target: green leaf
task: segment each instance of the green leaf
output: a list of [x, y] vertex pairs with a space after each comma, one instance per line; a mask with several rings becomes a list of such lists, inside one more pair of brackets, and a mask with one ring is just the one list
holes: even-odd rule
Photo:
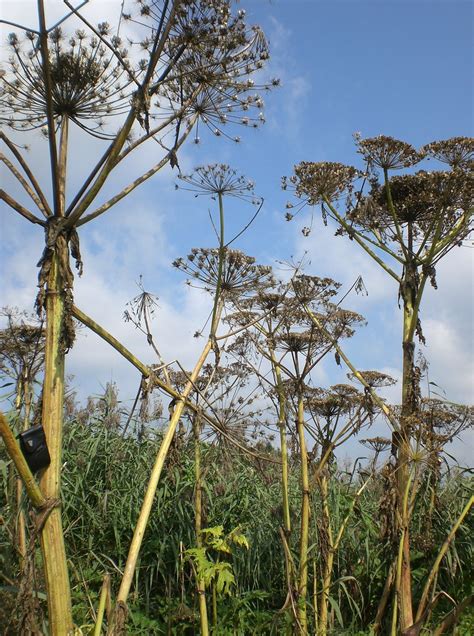
[[331, 596], [328, 596], [328, 600], [336, 615], [337, 619], [339, 623], [342, 628], [344, 627], [341, 611], [339, 605], [335, 599]]
[[231, 586], [235, 585], [235, 578], [230, 564], [226, 562], [222, 562], [216, 565], [216, 569], [218, 572], [216, 583], [216, 592], [230, 595], [231, 591]]

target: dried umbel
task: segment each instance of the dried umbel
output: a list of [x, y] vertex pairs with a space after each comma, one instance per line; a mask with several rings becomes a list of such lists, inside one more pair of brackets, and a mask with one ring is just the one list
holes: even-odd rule
[[368, 448], [374, 450], [376, 454], [387, 451], [391, 446], [391, 440], [387, 438], [378, 436], [377, 437], [369, 438], [360, 441], [361, 444]]
[[[354, 181], [360, 174], [356, 168], [339, 163], [331, 162], [322, 162], [318, 163], [308, 162], [302, 162], [294, 167], [294, 175], [290, 177], [283, 177], [282, 182], [282, 186], [284, 190], [289, 189], [291, 186], [295, 191], [297, 197], [302, 199], [310, 205], [314, 205], [338, 199], [346, 192], [351, 190]], [[293, 207], [289, 203], [286, 207]]]
[[[183, 118], [197, 121], [195, 142], [199, 142], [199, 121], [217, 135], [229, 136], [224, 130], [225, 124], [238, 124], [255, 127], [264, 121], [263, 100], [257, 91], [278, 84], [277, 80], [258, 85], [249, 76], [260, 70], [269, 56], [267, 42], [259, 27], [249, 27], [245, 21], [245, 11], [240, 10], [234, 15], [231, 11], [231, 3], [227, 0], [193, 0], [186, 2], [178, 3], [169, 37], [164, 50], [164, 77], [159, 80], [156, 93], [160, 110], [183, 108]], [[157, 0], [149, 2], [140, 2], [140, 22], [150, 23], [152, 37], [147, 39], [143, 45], [152, 45], [157, 24], [161, 23], [165, 5]], [[233, 137], [234, 141], [240, 141], [239, 137]]]
[[326, 306], [326, 315], [322, 314], [318, 316], [318, 319], [323, 326], [329, 331], [334, 339], [353, 337], [355, 327], [367, 325], [364, 317], [357, 313], [350, 310], [347, 310], [332, 304]]
[[421, 428], [421, 437], [427, 445], [432, 441], [445, 443], [452, 440], [462, 432], [474, 427], [474, 407], [465, 405], [461, 405], [433, 398], [425, 398], [421, 400], [420, 420]]
[[[359, 372], [368, 386], [372, 388], [379, 388], [393, 386], [397, 381], [393, 378], [387, 374], [377, 371], [367, 370], [369, 371], [361, 371]], [[349, 379], [356, 379], [353, 374], [348, 374]]]
[[308, 394], [307, 404], [308, 408], [313, 415], [321, 417], [329, 423], [335, 418], [351, 414], [357, 408], [361, 406], [363, 396], [353, 387], [349, 385], [334, 385], [329, 390], [323, 389], [313, 389]]
[[452, 169], [465, 169], [472, 170], [474, 167], [474, 138], [462, 137], [455, 137], [447, 140], [435, 141], [423, 146], [422, 151], [427, 157], [431, 157], [449, 165]]
[[[111, 37], [111, 47], [116, 51], [116, 55], [96, 37], [90, 38], [80, 29], [67, 42], [59, 26], [49, 34], [49, 61], [51, 84], [50, 94], [53, 116], [57, 124], [66, 117], [91, 134], [103, 138], [112, 137], [102, 129], [106, 118], [127, 112], [130, 107], [130, 98], [133, 82], [126, 52], [119, 37]], [[0, 120], [16, 130], [33, 130], [47, 125], [47, 90], [44, 78], [44, 67], [35, 33], [27, 33], [27, 45], [23, 47], [16, 34], [10, 34], [9, 44], [13, 52], [9, 60], [10, 72], [1, 77], [0, 110]], [[108, 26], [103, 24], [98, 26], [100, 34], [105, 37], [108, 32]]]
[[376, 166], [385, 170], [390, 170], [406, 168], [416, 164], [423, 158], [423, 154], [417, 151], [414, 147], [407, 143], [393, 138], [389, 136], [380, 135], [374, 138], [362, 139], [359, 135], [355, 135], [358, 151], [364, 158], [370, 167]]
[[0, 309], [0, 319], [6, 319], [6, 326], [0, 330], [0, 377], [5, 376], [16, 378], [20, 383], [28, 375], [33, 378], [44, 364], [44, 340], [45, 334], [42, 322], [38, 322], [37, 318], [19, 310], [5, 307]]
[[275, 339], [278, 349], [295, 354], [304, 354], [309, 355], [314, 344], [314, 334], [311, 329], [304, 331], [290, 331], [284, 334], [277, 336]]
[[196, 197], [206, 195], [213, 197], [216, 196], [229, 196], [254, 202], [258, 201], [254, 194], [254, 182], [241, 175], [240, 175], [226, 164], [212, 164], [210, 165], [197, 167], [193, 173], [188, 175], [179, 175], [179, 179], [188, 185], [182, 187], [194, 193]]
[[205, 290], [214, 293], [219, 281], [219, 264], [223, 254], [222, 269], [222, 275], [220, 281], [220, 291], [226, 298], [251, 292], [266, 282], [271, 274], [271, 267], [257, 265], [254, 258], [247, 255], [240, 251], [227, 248], [220, 249], [216, 248], [194, 248], [186, 259], [180, 258], [173, 262], [173, 266], [184, 272], [192, 278], [188, 283], [199, 282]]
[[474, 183], [472, 176], [462, 171], [444, 172], [432, 172], [420, 171], [415, 174], [392, 177], [387, 185], [374, 184], [368, 197], [361, 199], [359, 206], [348, 214], [351, 221], [367, 229], [378, 229], [384, 231], [393, 226], [394, 221], [388, 198], [388, 186], [398, 224], [409, 224], [423, 233], [428, 232], [428, 239], [436, 228], [436, 219], [442, 219], [441, 237], [448, 232], [473, 204]]
[[292, 286], [298, 303], [309, 304], [316, 302], [326, 302], [336, 295], [341, 285], [330, 278], [322, 278], [315, 276], [301, 274], [296, 276], [292, 280]]

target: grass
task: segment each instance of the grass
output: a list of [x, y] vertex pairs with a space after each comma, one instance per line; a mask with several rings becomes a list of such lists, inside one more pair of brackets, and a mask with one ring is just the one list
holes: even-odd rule
[[[148, 429], [139, 441], [134, 435], [124, 438], [118, 429], [104, 427], [100, 411], [93, 408], [86, 419], [82, 413], [72, 413], [65, 427], [64, 488], [63, 518], [72, 589], [74, 620], [86, 633], [92, 633], [104, 572], [111, 575], [113, 596], [115, 594], [141, 504], [145, 483], [161, 440], [161, 431]], [[239, 526], [249, 543], [249, 550], [235, 550], [230, 557], [236, 584], [230, 596], [218, 598], [218, 635], [286, 634], [292, 619], [291, 608], [285, 607], [287, 591], [280, 533], [282, 522], [281, 488], [278, 464], [259, 462], [237, 450], [202, 443], [203, 495], [203, 529], [222, 525], [226, 533]], [[171, 450], [158, 490], [131, 591], [129, 634], [194, 634], [199, 626], [199, 611], [192, 566], [182, 553], [196, 544], [194, 529], [194, 443], [190, 437]], [[383, 476], [377, 475], [362, 493], [352, 513], [335, 559], [329, 603], [329, 634], [369, 634], [389, 565], [390, 544], [384, 539], [380, 502], [384, 495]], [[443, 478], [437, 492], [437, 504], [428, 530], [423, 505], [429, 506], [429, 497], [422, 497], [413, 522], [413, 572], [415, 605], [421, 593], [424, 580], [447, 533], [474, 488], [472, 476], [452, 472]], [[441, 566], [437, 586], [459, 602], [472, 591], [473, 515], [467, 517]], [[12, 472], [2, 456], [1, 498], [4, 505], [3, 522], [0, 528], [0, 572], [18, 582], [18, 561], [12, 548], [15, 513], [12, 496]], [[333, 527], [337, 530], [350, 508], [359, 478], [351, 480], [333, 464], [330, 469], [328, 501]], [[316, 490], [311, 492], [309, 592], [308, 619], [312, 625], [313, 558], [319, 574], [323, 547], [318, 522], [321, 517], [321, 503]], [[296, 457], [291, 457], [289, 496], [293, 528], [298, 528], [301, 498]], [[11, 617], [18, 585], [9, 586], [0, 581], [0, 591], [5, 609], [0, 621], [3, 630]], [[459, 635], [469, 634], [474, 614], [467, 610], [457, 629]], [[453, 607], [446, 599], [438, 604], [430, 624], [434, 624]], [[298, 538], [295, 531], [289, 541], [295, 560], [298, 552]], [[37, 554], [36, 586], [43, 590], [40, 562]]]

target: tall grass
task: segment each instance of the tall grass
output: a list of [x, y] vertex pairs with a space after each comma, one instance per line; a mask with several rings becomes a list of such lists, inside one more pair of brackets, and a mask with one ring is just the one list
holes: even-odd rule
[[[104, 427], [100, 410], [92, 411], [87, 420], [73, 413], [65, 425], [64, 501], [65, 539], [70, 560], [74, 619], [86, 635], [93, 630], [104, 574], [111, 574], [112, 597], [116, 594], [143, 493], [143, 488], [162, 438], [159, 425], [138, 439], [133, 435], [124, 438], [119, 429]], [[232, 596], [218, 599], [218, 634], [286, 634], [290, 628], [288, 613], [279, 611], [286, 605], [287, 585], [281, 539], [281, 478], [279, 464], [263, 463], [240, 452], [201, 442], [201, 469], [203, 473], [202, 528], [223, 525], [226, 533], [239, 526], [251, 545], [249, 550], [236, 550], [230, 557], [236, 582]], [[196, 545], [194, 521], [195, 465], [194, 439], [184, 439], [180, 448], [169, 454], [158, 490], [131, 591], [129, 634], [190, 634], [199, 632], [199, 607], [195, 577], [190, 563], [183, 558], [183, 551]], [[327, 504], [334, 529], [339, 528], [353, 505], [351, 517], [334, 558], [331, 582], [328, 592], [328, 634], [369, 633], [390, 565], [391, 550], [383, 534], [385, 523], [380, 505], [387, 492], [382, 473], [375, 474], [353, 507], [354, 496], [366, 475], [348, 474], [332, 462], [329, 469]], [[454, 471], [444, 474], [438, 489], [438, 502], [428, 538], [422, 506], [415, 517], [412, 530], [414, 550], [412, 562], [415, 606], [439, 549], [472, 493], [474, 486], [472, 475]], [[472, 589], [473, 521], [470, 515], [464, 520], [440, 567], [437, 586], [457, 601], [466, 597]], [[10, 549], [16, 511], [10, 468], [3, 454], [0, 460], [3, 521], [0, 531], [1, 553], [1, 594], [5, 607], [18, 594], [19, 557]], [[316, 488], [311, 493], [310, 507], [308, 589], [308, 631], [315, 634], [313, 601], [314, 577], [321, 581], [322, 537], [319, 526], [323, 504]], [[289, 503], [292, 521], [297, 527], [301, 508], [301, 491], [298, 478], [298, 455], [290, 455]], [[432, 609], [431, 626], [453, 608], [446, 596]], [[296, 560], [298, 550], [298, 537], [290, 537], [290, 549]], [[35, 580], [36, 589], [42, 592], [44, 585], [39, 568]], [[2, 616], [0, 627], [4, 630], [12, 615]]]

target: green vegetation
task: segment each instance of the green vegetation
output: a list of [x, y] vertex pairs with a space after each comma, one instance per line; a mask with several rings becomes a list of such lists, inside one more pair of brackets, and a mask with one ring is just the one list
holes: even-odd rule
[[[205, 487], [203, 492], [204, 546], [199, 553], [195, 547], [193, 498], [195, 490], [193, 437], [189, 437], [169, 455], [142, 548], [130, 600], [129, 634], [195, 634], [199, 627], [199, 615], [196, 576], [206, 571], [206, 587], [215, 584], [224, 593], [216, 595], [217, 626], [212, 634], [284, 634], [291, 626], [291, 610], [286, 603], [287, 593], [281, 536], [281, 492], [279, 466], [271, 462], [262, 463], [235, 449], [230, 452], [216, 444], [201, 443]], [[114, 596], [126, 558], [143, 491], [162, 434], [150, 426], [139, 442], [135, 436], [123, 437], [118, 429], [108, 429], [104, 420], [104, 400], [97, 400], [88, 412], [72, 408], [65, 425], [64, 503], [63, 508], [66, 548], [69, 558], [75, 623], [86, 633], [92, 633], [104, 574], [110, 574]], [[382, 538], [385, 520], [380, 511], [387, 496], [383, 471], [375, 475], [359, 497], [336, 555], [329, 597], [329, 634], [368, 634], [387, 575], [390, 551]], [[431, 488], [426, 484], [413, 528], [413, 560], [414, 598], [419, 600], [423, 583], [437, 555], [437, 551], [471, 495], [474, 485], [472, 477], [453, 471], [444, 475], [437, 490], [438, 503], [427, 530]], [[11, 582], [1, 580], [1, 594], [5, 609], [1, 627], [14, 634], [23, 610], [16, 604], [19, 568], [18, 556], [11, 549], [16, 512], [11, 475], [4, 455], [1, 461], [3, 522], [1, 532], [2, 575], [10, 573]], [[463, 598], [472, 593], [473, 519], [471, 515], [461, 527], [440, 568], [437, 585], [453, 598]], [[328, 503], [332, 522], [337, 528], [350, 509], [364, 474], [350, 474], [333, 463], [328, 470], [329, 484]], [[309, 590], [313, 590], [324, 547], [321, 534], [321, 500], [315, 492], [311, 499]], [[301, 498], [298, 482], [298, 456], [290, 456], [291, 474], [289, 489], [291, 517], [297, 528]], [[435, 609], [429, 623], [432, 627], [451, 607], [451, 601], [443, 597]], [[34, 589], [44, 589], [39, 552], [35, 552]], [[458, 634], [469, 634], [471, 613], [461, 619]], [[309, 631], [313, 631], [314, 604], [311, 596], [308, 606]], [[297, 549], [297, 537], [291, 538], [291, 550]], [[44, 595], [38, 600], [44, 617]], [[230, 577], [218, 579], [226, 571]]]

